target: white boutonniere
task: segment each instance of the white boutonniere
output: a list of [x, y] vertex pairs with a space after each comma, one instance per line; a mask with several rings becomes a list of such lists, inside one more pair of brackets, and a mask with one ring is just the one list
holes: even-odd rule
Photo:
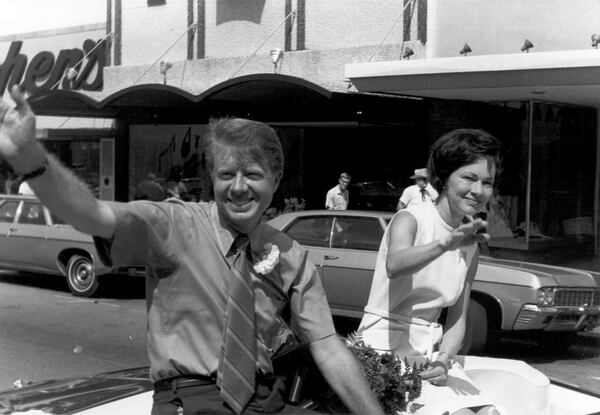
[[259, 274], [267, 274], [271, 272], [279, 262], [280, 251], [276, 244], [268, 243], [264, 245], [265, 252], [263, 255], [261, 260], [255, 263], [253, 267], [254, 271]]

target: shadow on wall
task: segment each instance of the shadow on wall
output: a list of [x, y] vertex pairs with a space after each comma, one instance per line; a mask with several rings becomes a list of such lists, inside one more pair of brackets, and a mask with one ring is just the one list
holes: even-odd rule
[[216, 4], [217, 7], [216, 12], [216, 21], [217, 25], [233, 21], [248, 21], [256, 24], [260, 24], [263, 13], [265, 2], [265, 0], [243, 0], [243, 7], [240, 7], [240, 0], [219, 0]]

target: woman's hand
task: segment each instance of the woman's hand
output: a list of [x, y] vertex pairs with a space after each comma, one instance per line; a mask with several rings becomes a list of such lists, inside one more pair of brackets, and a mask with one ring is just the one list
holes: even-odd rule
[[445, 386], [447, 381], [447, 374], [448, 370], [445, 364], [440, 361], [434, 361], [429, 364], [427, 368], [419, 373], [419, 375], [422, 379], [427, 381], [436, 386]]
[[484, 242], [490, 239], [490, 235], [485, 232], [485, 228], [487, 227], [487, 222], [479, 218], [477, 218], [467, 223], [463, 223], [451, 232], [451, 234], [441, 240], [440, 245], [444, 251], [449, 251], [454, 250], [460, 247], [469, 245], [475, 242]]

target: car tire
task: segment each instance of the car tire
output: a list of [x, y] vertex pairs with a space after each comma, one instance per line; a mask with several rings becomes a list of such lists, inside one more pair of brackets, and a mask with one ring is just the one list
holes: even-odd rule
[[463, 344], [458, 354], [474, 354], [482, 352], [486, 347], [488, 340], [488, 320], [485, 308], [477, 300], [470, 299], [467, 315], [467, 322]]
[[90, 297], [96, 293], [99, 285], [97, 276], [95, 272], [94, 265], [91, 259], [85, 256], [76, 253], [69, 258], [67, 266], [67, 282], [69, 289], [73, 295], [83, 297]]
[[567, 332], [556, 331], [552, 332], [544, 332], [540, 333], [539, 337], [536, 336], [538, 345], [544, 350], [551, 352], [561, 352], [567, 349], [574, 344], [577, 340], [577, 332]]

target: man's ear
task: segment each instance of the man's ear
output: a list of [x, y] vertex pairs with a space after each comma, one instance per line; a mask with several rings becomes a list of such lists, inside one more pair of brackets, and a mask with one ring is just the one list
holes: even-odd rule
[[274, 185], [276, 191], [278, 187], [282, 178], [283, 173], [281, 172], [277, 173], [279, 174], [274, 174], [273, 177]]

